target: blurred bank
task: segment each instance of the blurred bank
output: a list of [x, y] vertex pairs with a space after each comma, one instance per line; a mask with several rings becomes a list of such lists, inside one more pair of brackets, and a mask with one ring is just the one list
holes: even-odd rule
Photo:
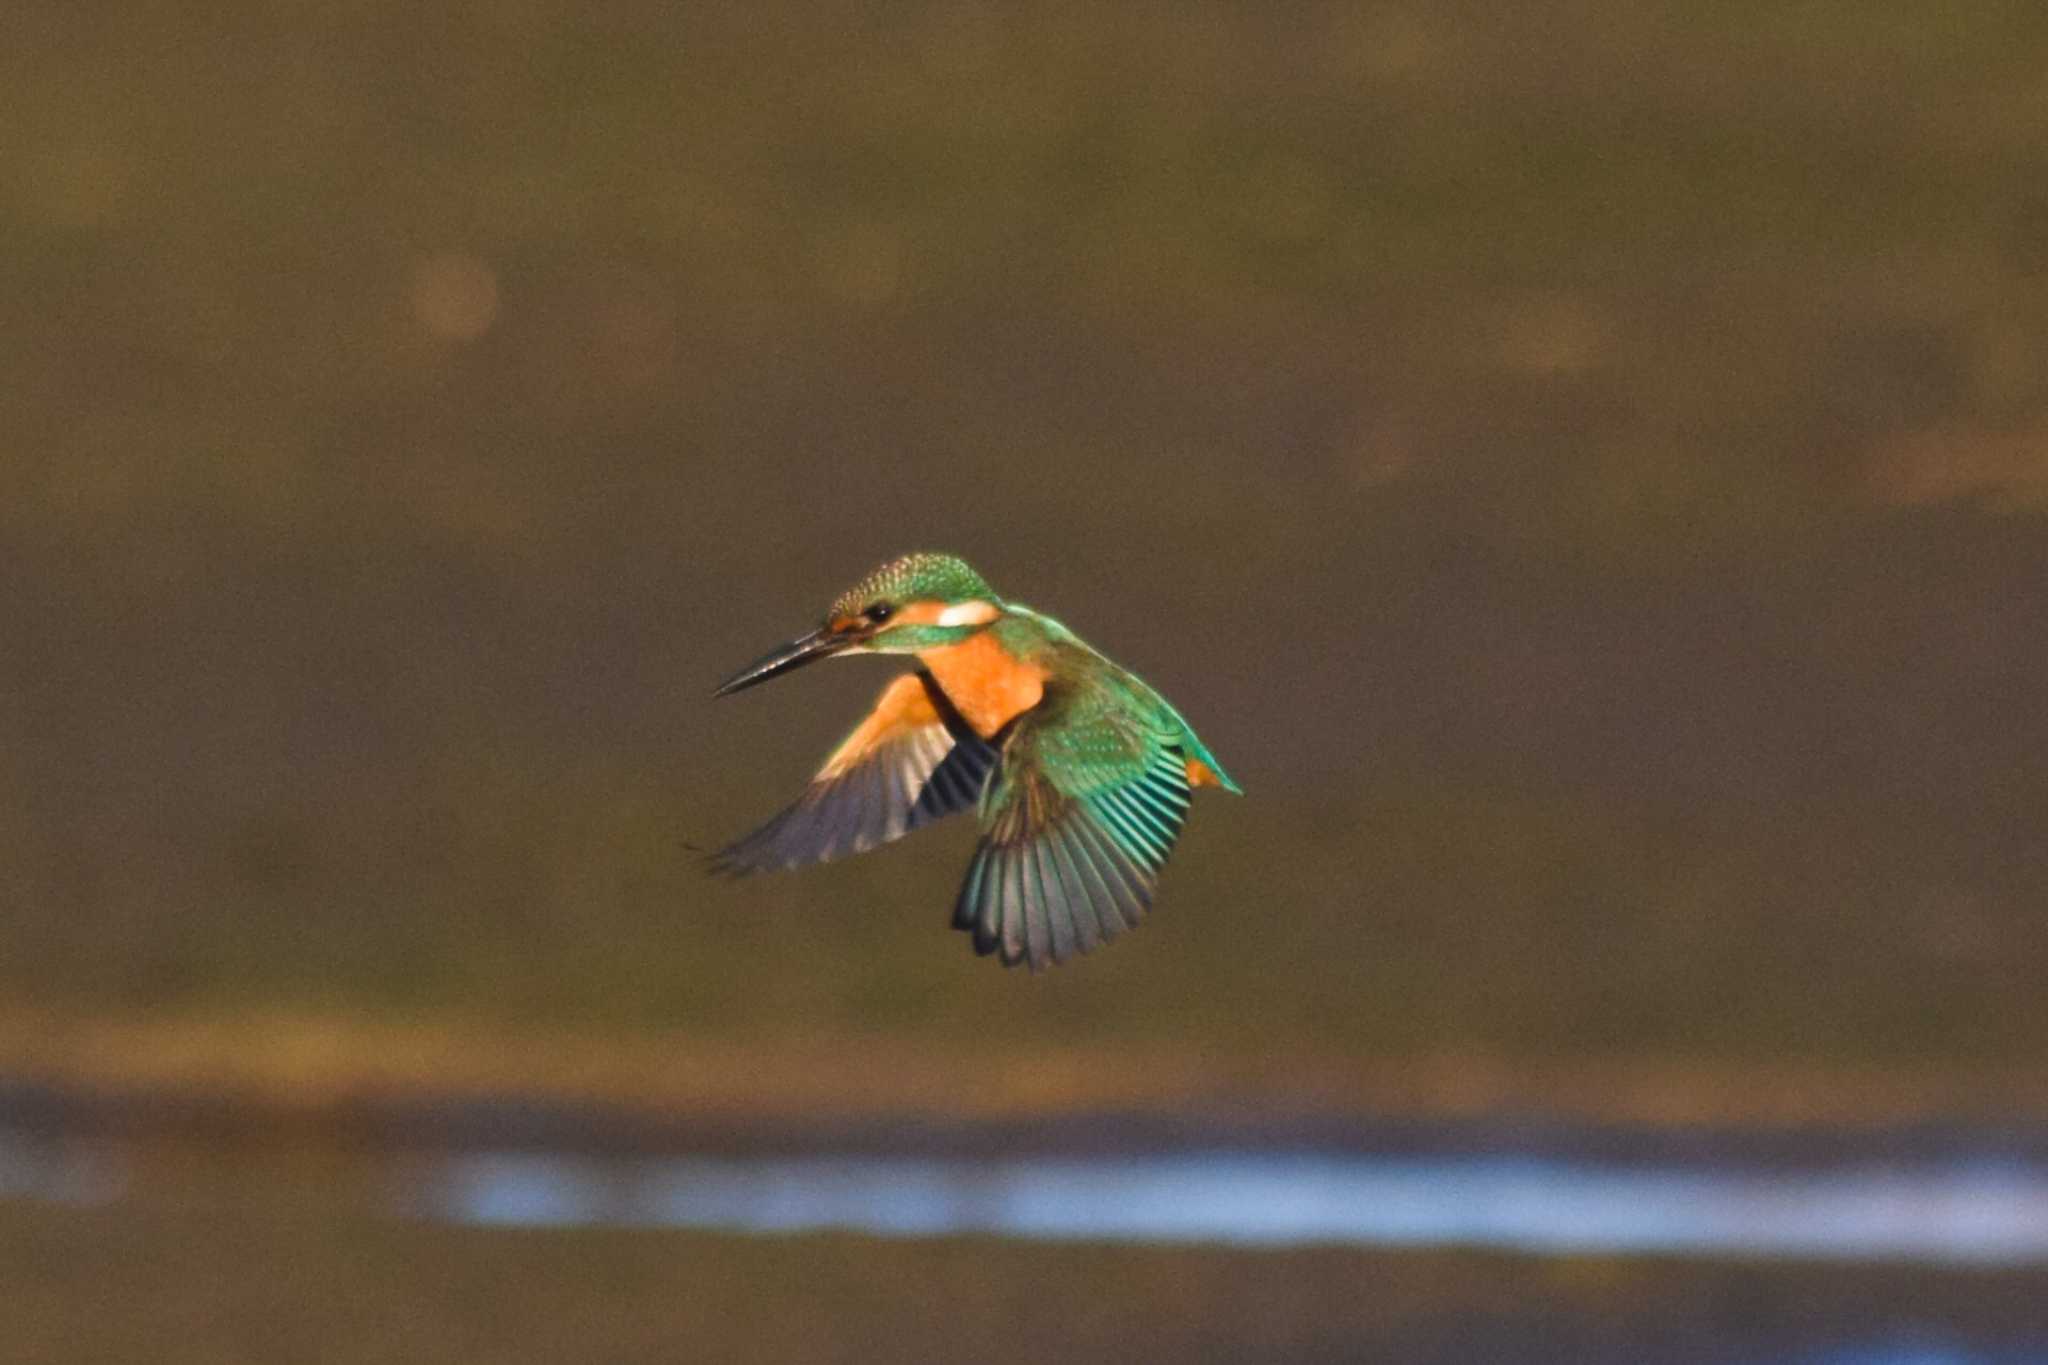
[[[729, 1045], [880, 1039], [943, 1056], [1128, 1047], [1283, 1070], [1295, 1056], [1379, 1064], [1431, 1057], [2009, 1073], [2042, 1056], [2044, 727], [2048, 257], [2048, 17], [2024, 4], [1953, 15], [1914, 5], [1229, 6], [568, 6], [531, 3], [443, 10], [28, 6], [0, 55], [0, 584], [0, 989], [23, 1042], [101, 1019], [391, 1021]], [[955, 828], [841, 867], [731, 886], [703, 879], [695, 857], [786, 800], [888, 672], [832, 669], [712, 707], [708, 688], [881, 557], [949, 547], [1156, 681], [1200, 726], [1252, 794], [1202, 803], [1144, 932], [1075, 968], [1032, 979], [972, 961], [944, 920], [970, 834]]]

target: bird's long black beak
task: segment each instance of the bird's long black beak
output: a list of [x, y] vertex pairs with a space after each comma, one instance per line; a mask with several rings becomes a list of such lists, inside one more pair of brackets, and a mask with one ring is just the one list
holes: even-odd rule
[[724, 682], [716, 689], [715, 696], [722, 697], [755, 685], [840, 651], [855, 642], [855, 637], [831, 633], [823, 627], [807, 635], [776, 648]]

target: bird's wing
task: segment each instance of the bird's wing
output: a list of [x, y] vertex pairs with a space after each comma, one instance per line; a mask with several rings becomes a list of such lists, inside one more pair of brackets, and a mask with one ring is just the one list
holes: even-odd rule
[[1188, 770], [1174, 733], [1149, 723], [1103, 681], [1049, 690], [1045, 703], [1019, 717], [1002, 744], [1000, 766], [982, 801], [983, 836], [956, 903], [953, 927], [972, 933], [978, 954], [998, 953], [1005, 966], [1028, 962], [1034, 969], [1092, 949], [1138, 923], [1149, 907], [1159, 871], [1177, 839], [1190, 804]]
[[882, 694], [874, 710], [831, 755], [799, 799], [761, 827], [711, 857], [714, 869], [735, 874], [784, 869], [866, 851], [940, 818], [973, 807], [996, 760], [995, 752], [963, 723], [928, 675], [921, 670], [897, 678]]

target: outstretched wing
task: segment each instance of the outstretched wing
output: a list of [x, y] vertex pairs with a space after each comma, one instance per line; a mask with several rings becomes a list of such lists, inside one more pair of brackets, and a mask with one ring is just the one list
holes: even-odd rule
[[984, 833], [956, 904], [953, 927], [972, 933], [977, 953], [997, 953], [1006, 967], [1027, 961], [1033, 969], [1089, 951], [1139, 923], [1149, 908], [1159, 872], [1182, 829], [1190, 802], [1188, 767], [1175, 732], [1157, 728], [1104, 681], [1050, 694], [1041, 706], [1019, 717], [1002, 745], [999, 769], [982, 804]]
[[874, 710], [828, 759], [799, 799], [760, 828], [712, 856], [713, 869], [735, 874], [785, 869], [865, 851], [975, 804], [996, 760], [995, 752], [960, 720], [929, 675], [921, 670], [897, 678], [882, 694]]

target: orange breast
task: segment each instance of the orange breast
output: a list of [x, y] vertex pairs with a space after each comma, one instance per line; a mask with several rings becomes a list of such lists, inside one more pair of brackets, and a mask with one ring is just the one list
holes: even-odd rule
[[1217, 775], [1206, 763], [1194, 758], [1187, 758], [1184, 764], [1189, 787], [1221, 786], [1221, 782]]
[[1011, 656], [991, 635], [983, 631], [959, 643], [920, 652], [919, 658], [959, 713], [981, 737], [990, 738], [1014, 717], [1038, 704], [1042, 697], [1046, 671]]

